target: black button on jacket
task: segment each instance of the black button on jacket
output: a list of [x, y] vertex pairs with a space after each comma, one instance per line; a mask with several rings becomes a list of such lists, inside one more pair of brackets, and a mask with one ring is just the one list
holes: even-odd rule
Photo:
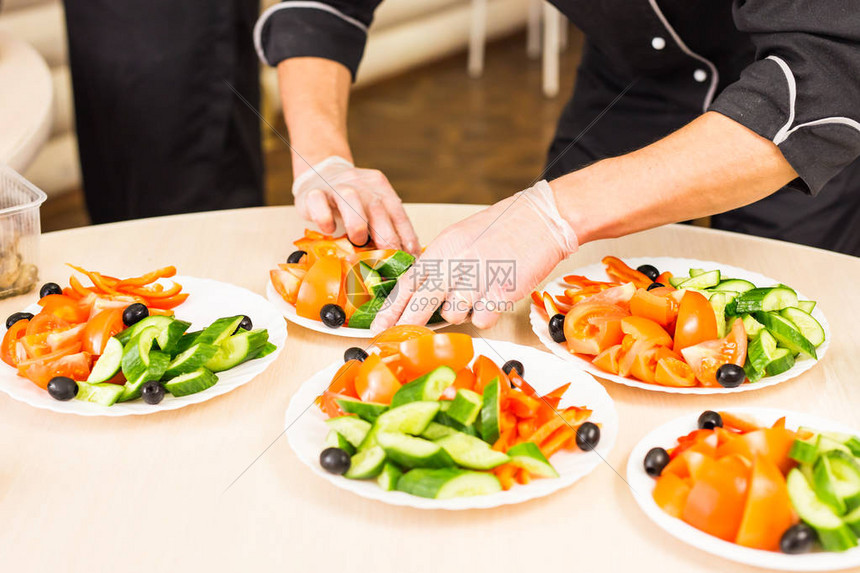
[[[558, 0], [553, 3], [587, 36], [586, 51], [609, 67], [613, 76], [623, 88], [625, 78], [645, 82], [657, 96], [691, 112], [718, 111], [777, 144], [801, 179], [796, 186], [814, 194], [860, 155], [860, 4], [853, 0]], [[256, 24], [255, 39], [260, 57], [272, 66], [289, 57], [316, 56], [342, 62], [354, 75], [363, 54], [367, 30], [379, 1], [327, 0], [323, 2], [288, 0], [269, 9]]]

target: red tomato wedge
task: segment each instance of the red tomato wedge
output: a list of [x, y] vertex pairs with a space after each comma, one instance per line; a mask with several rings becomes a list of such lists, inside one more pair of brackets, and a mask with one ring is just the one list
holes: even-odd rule
[[383, 331], [372, 340], [371, 344], [379, 348], [383, 357], [399, 352], [400, 343], [420, 337], [433, 334], [432, 330], [425, 326], [409, 325], [397, 325]]
[[674, 350], [678, 352], [685, 348], [707, 341], [716, 339], [718, 334], [716, 318], [714, 311], [707, 299], [702, 294], [692, 291], [685, 291], [679, 305], [674, 335]]
[[742, 320], [735, 320], [729, 334], [724, 339], [710, 340], [681, 349], [681, 353], [696, 377], [704, 386], [713, 387], [719, 387], [716, 378], [716, 371], [723, 364], [732, 363], [742, 367], [746, 359], [747, 345], [747, 337]]
[[765, 428], [747, 432], [732, 439], [720, 446], [717, 452], [718, 457], [730, 455], [739, 455], [752, 462], [756, 456], [763, 457], [775, 465], [785, 474], [796, 464], [787, 456], [796, 437], [796, 433], [785, 428], [776, 427], [774, 428]]
[[670, 357], [666, 357], [659, 360], [655, 369], [655, 382], [661, 385], [675, 387], [691, 387], [696, 385], [696, 379], [690, 366], [685, 361]]
[[621, 320], [621, 329], [624, 334], [632, 335], [635, 340], [641, 340], [655, 346], [672, 346], [672, 338], [661, 325], [652, 320], [638, 316], [630, 316]]
[[422, 336], [401, 342], [398, 348], [405, 375], [411, 380], [429, 372], [439, 366], [445, 365], [450, 367], [456, 371], [467, 366], [474, 356], [474, 351], [471, 337], [467, 334], [457, 333], [447, 333]]
[[70, 323], [81, 323], [88, 319], [90, 311], [89, 309], [81, 305], [77, 299], [61, 294], [54, 294], [43, 297], [38, 304], [43, 307], [41, 313], [50, 313], [57, 317]]
[[318, 259], [308, 271], [299, 289], [296, 306], [296, 312], [300, 316], [314, 320], [320, 320], [320, 310], [327, 304], [337, 304], [339, 297], [342, 280], [342, 267], [339, 259], [332, 256], [325, 256]]
[[618, 374], [619, 370], [619, 359], [622, 347], [620, 344], [617, 344], [605, 349], [593, 359], [592, 363], [603, 371], [613, 374]]
[[564, 331], [568, 347], [571, 352], [590, 355], [596, 355], [611, 346], [621, 343], [624, 335], [621, 329], [621, 320], [630, 314], [618, 305], [607, 303], [595, 303], [590, 300], [586, 300], [573, 306], [565, 317], [564, 326]]
[[789, 496], [785, 479], [779, 468], [766, 458], [755, 456], [747, 498], [741, 523], [735, 541], [739, 545], [763, 550], [778, 551], [782, 534], [797, 521]]
[[712, 464], [707, 464], [698, 474], [688, 496], [681, 518], [694, 527], [721, 539], [733, 542], [737, 535], [744, 513], [751, 472], [750, 462], [739, 456], [729, 456], [718, 460]]
[[[76, 380], [86, 380], [89, 374], [90, 362], [90, 354], [81, 352], [79, 343], [77, 346], [71, 346], [51, 354], [28, 360], [19, 362], [18, 367], [18, 374], [32, 381], [42, 389], [46, 389], [49, 381], [56, 376], [67, 376]], [[69, 360], [63, 361], [67, 356]]]
[[672, 291], [660, 289], [656, 289], [649, 291], [642, 289], [638, 289], [630, 301], [630, 311], [632, 315], [652, 320], [661, 326], [667, 328], [676, 320], [678, 313], [678, 303], [669, 295]]
[[691, 489], [690, 480], [679, 477], [671, 472], [663, 475], [658, 479], [652, 494], [653, 499], [662, 510], [673, 517], [680, 518], [682, 514]]
[[114, 308], [103, 310], [90, 319], [82, 331], [82, 347], [84, 351], [97, 356], [102, 354], [109, 339], [124, 330], [125, 326], [122, 319], [124, 308]]
[[25, 336], [27, 327], [29, 320], [25, 319], [16, 322], [8, 329], [4, 335], [0, 349], [0, 358], [7, 364], [16, 368], [20, 361], [26, 359], [26, 355], [22, 352], [18, 353], [18, 343], [21, 338]]
[[393, 396], [401, 386], [399, 380], [386, 364], [382, 362], [377, 354], [371, 354], [359, 365], [354, 384], [355, 390], [362, 401], [389, 404]]
[[272, 269], [270, 272], [270, 279], [276, 291], [286, 302], [295, 305], [297, 301], [302, 279], [303, 279], [307, 271], [304, 271], [300, 274], [280, 269]]
[[474, 389], [477, 393], [482, 393], [485, 387], [495, 379], [498, 378], [503, 392], [511, 386], [508, 377], [496, 363], [484, 355], [479, 355], [476, 359], [473, 367], [476, 378]]

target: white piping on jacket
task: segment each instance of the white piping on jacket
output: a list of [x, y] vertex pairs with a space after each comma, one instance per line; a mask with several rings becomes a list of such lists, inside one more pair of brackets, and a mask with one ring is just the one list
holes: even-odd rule
[[716, 67], [713, 63], [702, 56], [690, 50], [666, 19], [662, 11], [655, 0], [649, 0], [650, 5], [657, 16], [672, 38], [683, 52], [689, 56], [703, 63], [710, 69], [711, 75], [711, 83], [703, 104], [703, 112], [707, 111], [713, 99], [719, 80], [719, 75]]
[[284, 2], [274, 5], [269, 8], [260, 16], [255, 25], [253, 33], [254, 44], [258, 57], [263, 64], [268, 65], [270, 63], [266, 60], [262, 46], [261, 34], [266, 21], [276, 12], [283, 9], [300, 8], [321, 10], [329, 13], [358, 28], [367, 35], [368, 27], [361, 22], [341, 12], [335, 8], [322, 2], [312, 1], [295, 1], [293, 2]]
[[860, 123], [853, 119], [841, 116], [836, 116], [818, 119], [797, 125], [792, 128], [795, 118], [796, 92], [796, 81], [792, 71], [786, 62], [777, 56], [771, 55], [766, 58], [777, 63], [785, 75], [788, 86], [789, 94], [789, 115], [787, 121], [774, 136], [773, 141], [776, 145], [783, 143], [789, 136], [799, 129], [805, 127], [830, 124], [843, 125], [851, 127], [860, 132]]

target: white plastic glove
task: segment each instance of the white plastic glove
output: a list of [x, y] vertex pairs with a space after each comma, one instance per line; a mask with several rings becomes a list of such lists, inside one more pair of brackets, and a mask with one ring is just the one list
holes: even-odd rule
[[[578, 240], [575, 232], [559, 213], [552, 189], [546, 181], [541, 181], [532, 187], [485, 209], [445, 229], [427, 248], [412, 268], [402, 276], [389, 299], [389, 305], [381, 310], [372, 324], [372, 330], [377, 332], [396, 324], [424, 324], [442, 303], [442, 317], [450, 323], [462, 323], [472, 313], [472, 323], [479, 328], [488, 328], [496, 322], [501, 311], [510, 310], [514, 302], [529, 294], [552, 270], [558, 263], [578, 250]], [[477, 274], [477, 285], [470, 277]], [[477, 272], [467, 273], [467, 266]]]
[[315, 222], [324, 233], [334, 233], [336, 226], [336, 214], [340, 215], [350, 241], [357, 245], [364, 245], [370, 236], [379, 249], [401, 249], [417, 255], [420, 251], [420, 244], [400, 199], [385, 176], [378, 170], [357, 168], [350, 162], [340, 156], [331, 156], [310, 168], [294, 180], [292, 191], [297, 209], [303, 218]]

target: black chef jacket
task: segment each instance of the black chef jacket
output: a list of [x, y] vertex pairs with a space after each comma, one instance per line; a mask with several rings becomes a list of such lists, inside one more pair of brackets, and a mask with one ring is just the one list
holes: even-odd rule
[[[555, 178], [596, 160], [629, 152], [655, 141], [709, 110], [721, 113], [775, 143], [800, 176], [786, 188], [758, 203], [713, 217], [715, 227], [803, 243], [860, 255], [860, 74], [860, 4], [855, 0], [556, 0], [552, 2], [586, 34], [586, 44], [573, 96], [564, 111], [549, 153], [547, 178]], [[290, 57], [312, 56], [335, 60], [346, 66], [354, 75], [362, 57], [367, 31], [380, 0], [349, 1], [345, 0], [305, 1], [287, 0], [265, 11], [255, 26], [255, 41], [260, 58], [272, 66]], [[607, 113], [606, 108], [626, 88], [630, 89]], [[581, 132], [602, 112], [606, 112], [585, 134]]]

